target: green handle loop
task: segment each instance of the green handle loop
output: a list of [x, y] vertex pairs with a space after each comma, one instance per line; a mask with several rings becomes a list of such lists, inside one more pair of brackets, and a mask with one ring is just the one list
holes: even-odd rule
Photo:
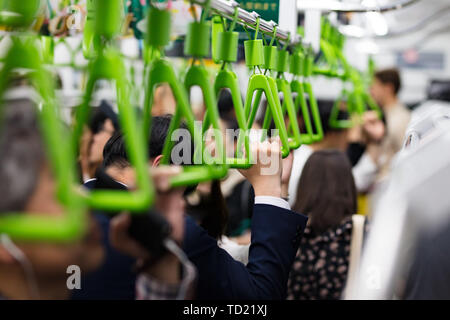
[[161, 165], [169, 165], [174, 144], [171, 138], [175, 130], [179, 128], [182, 120], [185, 119], [187, 127], [194, 141], [194, 165], [188, 166], [183, 166], [183, 172], [172, 178], [170, 182], [172, 187], [187, 186], [214, 179], [219, 179], [226, 175], [225, 166], [205, 165], [202, 164], [202, 151], [205, 149], [202, 137], [202, 128], [196, 125], [195, 118], [189, 104], [188, 96], [185, 87], [180, 83], [170, 62], [164, 59], [158, 58], [151, 62], [150, 68], [147, 76], [148, 84], [144, 106], [144, 136], [149, 139], [151, 116], [151, 110], [153, 102], [154, 90], [160, 85], [166, 83], [171, 87], [174, 97], [177, 102], [177, 108], [170, 124], [166, 140], [163, 149], [163, 157], [161, 161]]
[[[247, 119], [247, 128], [250, 129], [253, 125], [262, 96], [264, 91], [268, 104], [268, 109], [266, 110], [265, 121], [263, 125], [263, 129], [268, 129], [270, 124], [269, 117], [273, 116], [276, 128], [279, 130], [279, 134], [282, 145], [281, 149], [283, 158], [287, 157], [290, 151], [287, 131], [284, 121], [282, 107], [278, 95], [278, 89], [275, 79], [269, 76], [254, 74], [250, 77], [246, 96], [244, 113]], [[252, 67], [263, 65], [274, 67], [276, 66], [276, 60], [277, 48], [271, 45], [275, 39], [276, 27], [270, 45], [263, 48], [263, 44], [262, 40], [257, 40], [259, 28], [260, 19], [258, 16], [256, 24], [255, 40], [248, 40], [244, 42], [246, 62], [247, 66]], [[238, 146], [242, 145], [242, 140], [238, 140]], [[262, 140], [267, 137], [263, 132]], [[256, 91], [256, 95], [253, 102], [253, 97]], [[266, 59], [270, 60], [266, 64]]]
[[[203, 93], [204, 103], [206, 107], [206, 116], [203, 122], [202, 134], [204, 134], [211, 125], [216, 132], [220, 132], [219, 121], [219, 116], [217, 107], [215, 94], [209, 80], [209, 74], [205, 67], [201, 65], [194, 65], [189, 68], [184, 81], [186, 91], [189, 93], [191, 88], [195, 86], [199, 87]], [[222, 134], [218, 134], [215, 136], [216, 142], [216, 156], [214, 160], [215, 164], [226, 164], [226, 158]]]
[[[282, 115], [284, 124], [284, 119], [286, 112], [288, 116], [290, 127], [289, 125], [290, 132], [287, 130], [289, 149], [298, 149], [301, 144], [301, 137], [297, 117], [295, 108], [292, 96], [291, 88], [288, 81], [280, 78], [276, 80], [278, 92], [283, 93]], [[266, 112], [263, 124], [263, 129], [268, 129], [272, 120], [272, 114], [270, 109], [266, 111]]]
[[332, 110], [330, 115], [329, 122], [330, 127], [340, 129], [345, 129], [352, 128], [354, 124], [352, 120], [348, 120], [338, 119], [340, 110], [341, 110], [341, 106], [344, 101], [347, 100], [347, 109], [350, 111], [352, 103], [351, 100], [351, 96], [347, 90], [343, 90], [338, 99], [334, 102]]
[[88, 196], [89, 205], [94, 208], [108, 211], [127, 210], [134, 212], [138, 211], [143, 212], [153, 203], [154, 195], [154, 191], [148, 173], [148, 156], [146, 152], [146, 145], [137, 125], [136, 115], [130, 103], [130, 97], [126, 75], [126, 70], [123, 62], [120, 53], [111, 48], [102, 50], [99, 56], [90, 62], [88, 69], [88, 79], [82, 105], [78, 109], [76, 115], [76, 122], [74, 130], [74, 146], [77, 146], [84, 126], [88, 120], [90, 111], [90, 101], [93, 94], [96, 82], [101, 79], [114, 80], [116, 84], [119, 115], [119, 119], [124, 135], [127, 153], [130, 159], [131, 165], [135, 168], [137, 180], [137, 190], [132, 192], [112, 190], [108, 191], [92, 191]]
[[[255, 119], [257, 107], [252, 107], [253, 96], [256, 93], [254, 106], [258, 106], [263, 92], [264, 92], [268, 103], [268, 108], [273, 116], [276, 128], [278, 129], [280, 138], [282, 145], [281, 149], [283, 158], [288, 156], [290, 151], [287, 131], [284, 122], [281, 105], [277, 95], [278, 91], [275, 80], [271, 77], [259, 74], [253, 74], [249, 80], [245, 103], [245, 108], [244, 112], [247, 119], [247, 128], [251, 128]], [[241, 142], [238, 141], [239, 146]]]
[[313, 132], [309, 108], [305, 98], [304, 88], [304, 84], [297, 79], [294, 79], [291, 83], [291, 88], [292, 92], [297, 93], [296, 98], [294, 102], [296, 113], [299, 113], [301, 108], [301, 113], [306, 132], [307, 133], [301, 133], [301, 144], [311, 144], [315, 142], [313, 138]]
[[[74, 241], [82, 237], [87, 227], [86, 203], [76, 190], [75, 183], [75, 167], [74, 158], [67, 133], [63, 129], [58, 114], [51, 75], [42, 67], [39, 52], [35, 45], [37, 38], [33, 36], [20, 38], [11, 36], [12, 44], [4, 59], [4, 65], [0, 72], [0, 95], [3, 96], [8, 86], [13, 73], [16, 69], [21, 68], [32, 70], [28, 76], [43, 100], [41, 111], [37, 111], [42, 130], [42, 135], [46, 148], [47, 156], [57, 183], [57, 195], [66, 212], [60, 218], [54, 218], [50, 216], [40, 216], [21, 213], [2, 213], [0, 217], [0, 234], [5, 233], [13, 239], [20, 241], [58, 242], [65, 243]], [[2, 110], [4, 105], [0, 105], [0, 113]]]
[[312, 115], [316, 131], [317, 132], [312, 135], [313, 142], [317, 142], [322, 140], [323, 138], [323, 130], [318, 105], [312, 87], [312, 85], [308, 82], [303, 83], [304, 87], [305, 94], [309, 96], [310, 108]]
[[[216, 53], [217, 51], [218, 60], [224, 62], [223, 66], [217, 75], [214, 84], [214, 90], [217, 97], [222, 89], [230, 89], [235, 112], [239, 127], [239, 131], [238, 142], [244, 140], [245, 155], [242, 155], [242, 144], [238, 144], [236, 148], [235, 157], [226, 157], [226, 163], [231, 167], [245, 169], [251, 166], [250, 158], [249, 137], [244, 113], [244, 109], [240, 92], [238, 79], [235, 73], [231, 70], [231, 66], [226, 70], [226, 63], [237, 61], [237, 56], [239, 33], [232, 30], [234, 30], [238, 15], [238, 7], [235, 7], [233, 21], [228, 31], [222, 31], [218, 33], [217, 46]], [[205, 115], [205, 119], [209, 119], [209, 114], [208, 111]], [[206, 125], [208, 124], [208, 120], [206, 120]]]
[[[250, 156], [250, 149], [249, 132], [248, 130], [244, 112], [244, 108], [240, 92], [239, 82], [235, 73], [230, 70], [224, 69], [218, 72], [218, 74], [215, 80], [214, 89], [217, 96], [219, 95], [221, 90], [226, 89], [230, 90], [235, 112], [237, 121], [239, 126], [239, 130], [238, 143], [236, 148], [235, 157], [227, 157], [226, 162], [232, 168], [248, 169], [251, 165]], [[242, 139], [244, 144], [245, 153], [242, 155]]]

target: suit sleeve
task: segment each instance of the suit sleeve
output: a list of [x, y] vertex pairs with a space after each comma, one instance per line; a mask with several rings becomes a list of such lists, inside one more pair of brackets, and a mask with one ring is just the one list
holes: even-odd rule
[[288, 276], [298, 248], [301, 235], [306, 225], [307, 218], [290, 210], [267, 204], [255, 204], [252, 222], [252, 241], [249, 252], [249, 263], [245, 265], [235, 260], [224, 250], [218, 247], [216, 240], [208, 236], [205, 230], [198, 226], [190, 217], [186, 217], [186, 228], [184, 244], [184, 250], [197, 269], [198, 275], [197, 299], [248, 299], [252, 300], [285, 299], [286, 295]]

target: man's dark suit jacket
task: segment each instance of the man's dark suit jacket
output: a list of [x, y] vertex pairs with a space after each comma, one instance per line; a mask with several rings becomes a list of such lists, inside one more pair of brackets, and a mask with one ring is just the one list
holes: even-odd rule
[[252, 220], [252, 241], [249, 253], [249, 261], [247, 266], [235, 260], [224, 250], [218, 247], [216, 240], [209, 236], [205, 230], [198, 226], [192, 218], [186, 217], [184, 244], [183, 248], [191, 262], [196, 266], [198, 273], [197, 299], [286, 299], [288, 277], [298, 248], [301, 235], [306, 225], [307, 219], [304, 215], [298, 214], [280, 207], [264, 204], [255, 204]]
[[[196, 298], [201, 299], [285, 299], [288, 276], [298, 248], [301, 235], [306, 225], [307, 217], [277, 206], [261, 204], [255, 204], [252, 222], [252, 243], [250, 247], [249, 260], [247, 267], [235, 260], [224, 250], [218, 247], [217, 240], [210, 237], [204, 229], [197, 225], [191, 217], [187, 216], [185, 220], [184, 251], [192, 262], [197, 267], [198, 275], [198, 284], [196, 292]], [[72, 299], [134, 299], [134, 292], [136, 276], [133, 270], [134, 260], [118, 252], [110, 246], [108, 237], [109, 229], [109, 216], [97, 213], [95, 217], [100, 224], [104, 233], [103, 241], [106, 251], [105, 261], [100, 269], [91, 274], [82, 276], [82, 289], [73, 293]], [[85, 184], [88, 189], [95, 189], [95, 179]]]

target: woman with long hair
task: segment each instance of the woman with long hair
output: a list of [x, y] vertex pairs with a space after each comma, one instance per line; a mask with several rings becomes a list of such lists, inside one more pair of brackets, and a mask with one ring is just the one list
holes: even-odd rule
[[309, 217], [309, 221], [304, 233], [290, 276], [288, 286], [288, 300], [339, 299], [344, 288], [347, 276], [350, 252], [350, 244], [352, 236], [352, 215], [356, 214], [357, 208], [357, 195], [350, 161], [343, 152], [336, 150], [322, 150], [312, 154], [305, 164], [298, 186], [298, 191], [293, 210], [301, 212]]

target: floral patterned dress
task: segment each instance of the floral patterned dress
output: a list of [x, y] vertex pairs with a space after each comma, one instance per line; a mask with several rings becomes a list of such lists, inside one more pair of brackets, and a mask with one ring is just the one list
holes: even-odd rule
[[[316, 234], [311, 230], [309, 226], [306, 227], [289, 278], [287, 300], [311, 300], [340, 299], [346, 282], [347, 277], [352, 233], [352, 218], [350, 217], [343, 221], [341, 225], [334, 229], [331, 229], [321, 234]], [[368, 225], [366, 222], [365, 227], [365, 231], [367, 231]]]

